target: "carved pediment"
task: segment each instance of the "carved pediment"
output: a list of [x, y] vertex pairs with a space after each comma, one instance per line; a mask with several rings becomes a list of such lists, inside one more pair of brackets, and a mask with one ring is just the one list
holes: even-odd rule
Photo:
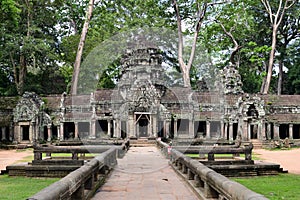
[[15, 109], [14, 110], [14, 122], [25, 121], [32, 121], [38, 115], [40, 108], [43, 104], [42, 100], [34, 93], [25, 92], [24, 94], [18, 103]]

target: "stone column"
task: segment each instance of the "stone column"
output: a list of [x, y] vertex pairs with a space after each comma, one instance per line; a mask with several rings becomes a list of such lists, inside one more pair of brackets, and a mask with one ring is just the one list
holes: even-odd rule
[[266, 140], [266, 132], [265, 121], [263, 120], [261, 120], [261, 135], [259, 139]]
[[60, 126], [58, 124], [57, 129], [57, 139], [60, 140], [61, 140], [60, 130]]
[[6, 140], [6, 127], [1, 127], [2, 135], [1, 139], [2, 141]]
[[170, 133], [170, 120], [169, 122], [166, 118], [165, 123], [165, 137], [168, 137]]
[[90, 132], [89, 139], [96, 139], [96, 119], [95, 121], [94, 119], [90, 121]]
[[224, 138], [228, 140], [229, 139], [228, 134], [228, 123], [225, 123], [224, 128]]
[[34, 138], [33, 137], [34, 128], [35, 128], [33, 124], [31, 123], [30, 122], [29, 129], [29, 141], [32, 142], [33, 142]]
[[233, 124], [231, 121], [229, 124], [229, 141], [233, 141]]
[[293, 140], [293, 124], [289, 124], [289, 139], [292, 140]]
[[243, 131], [242, 129], [243, 135], [242, 136], [245, 141], [247, 141], [249, 139], [248, 136], [248, 122], [249, 121], [245, 120], [243, 122]]
[[114, 122], [114, 129], [115, 133], [114, 136], [118, 138], [121, 138], [121, 127], [120, 120], [119, 119], [115, 119]]
[[74, 122], [75, 128], [74, 139], [78, 139], [78, 134], [79, 136], [78, 130], [79, 132], [78, 127], [78, 122]]
[[157, 137], [157, 131], [158, 133], [157, 128], [157, 117], [158, 116], [154, 115], [152, 117], [152, 129], [153, 133], [152, 133], [154, 137]]
[[60, 141], [63, 141], [64, 139], [64, 124], [62, 121], [60, 124], [60, 133], [59, 131], [60, 137]]
[[108, 130], [107, 135], [110, 139], [111, 135], [111, 120], [107, 120], [108, 126]]
[[248, 124], [247, 137], [249, 141], [251, 138], [251, 125], [249, 122]]
[[14, 139], [14, 130], [13, 123], [11, 123], [9, 127], [9, 141], [13, 141]]
[[133, 115], [129, 115], [128, 117], [127, 126], [127, 132], [129, 135], [129, 137], [136, 137], [135, 132], [135, 124]]
[[221, 138], [225, 138], [224, 129], [224, 123], [221, 119], [220, 124], [220, 130]]
[[206, 121], [206, 139], [210, 139], [211, 138], [210, 131], [210, 121]]
[[174, 138], [178, 138], [178, 132], [177, 128], [178, 120], [176, 119], [174, 119]]
[[271, 125], [272, 124], [268, 123], [267, 124], [266, 130], [267, 128], [266, 133], [267, 140], [270, 140], [271, 138]]
[[194, 122], [192, 119], [189, 119], [189, 137], [191, 138], [195, 138]]
[[147, 133], [148, 137], [151, 137], [152, 135], [152, 129], [151, 131], [152, 123], [152, 119], [151, 115], [149, 115], [149, 119], [147, 127]]
[[48, 140], [46, 141], [51, 141], [52, 134], [51, 129], [51, 125], [49, 125], [47, 126]]
[[279, 132], [279, 128], [280, 124], [276, 123], [274, 123], [274, 139], [276, 140], [280, 139]]

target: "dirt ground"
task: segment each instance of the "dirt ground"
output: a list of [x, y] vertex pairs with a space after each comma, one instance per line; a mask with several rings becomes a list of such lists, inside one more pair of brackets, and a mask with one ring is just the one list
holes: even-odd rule
[[0, 150], [0, 171], [6, 169], [6, 166], [16, 163], [21, 160], [28, 156], [33, 155], [32, 151], [28, 150]]
[[288, 170], [289, 173], [298, 174], [300, 174], [300, 148], [296, 149], [288, 150], [283, 150], [279, 151], [279, 150], [272, 151], [261, 149], [254, 149], [254, 153], [258, 154], [259, 159], [260, 158], [264, 161], [280, 164], [280, 165], [284, 170]]
[[[286, 170], [290, 173], [296, 174], [300, 174], [300, 148], [298, 149], [288, 150], [276, 151], [272, 151], [261, 149], [254, 149], [254, 153], [258, 154], [258, 155], [262, 160], [270, 162], [279, 164]], [[28, 156], [32, 155], [32, 151], [28, 150], [0, 150], [0, 170], [4, 170], [8, 164], [9, 165], [14, 164]]]

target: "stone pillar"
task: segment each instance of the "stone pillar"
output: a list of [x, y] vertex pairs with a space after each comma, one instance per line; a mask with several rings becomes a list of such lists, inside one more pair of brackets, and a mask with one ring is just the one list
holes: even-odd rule
[[248, 141], [249, 140], [251, 139], [251, 125], [252, 124], [248, 123], [247, 137]]
[[46, 141], [51, 141], [52, 133], [51, 129], [51, 125], [49, 125], [47, 126], [48, 140]]
[[224, 138], [228, 140], [229, 140], [228, 133], [228, 123], [225, 123], [224, 128]]
[[129, 115], [128, 117], [127, 126], [127, 132], [129, 135], [129, 137], [136, 137], [135, 132], [135, 124], [134, 117], [133, 115]]
[[60, 124], [60, 133], [59, 131], [60, 137], [60, 141], [63, 141], [64, 139], [64, 124], [62, 121]]
[[243, 122], [243, 131], [242, 129], [243, 135], [242, 136], [243, 140], [247, 141], [249, 139], [248, 136], [248, 122], [249, 121], [245, 120]]
[[267, 128], [266, 132], [266, 136], [267, 140], [270, 140], [271, 138], [271, 124], [269, 123], [267, 123], [267, 127], [265, 128]]
[[111, 135], [111, 120], [107, 120], [108, 126], [108, 130], [107, 135], [110, 139]]
[[14, 137], [14, 130], [13, 123], [11, 123], [9, 127], [9, 141], [13, 141]]
[[280, 139], [279, 132], [279, 128], [280, 124], [276, 123], [274, 123], [274, 139], [276, 140]]
[[152, 127], [153, 131], [152, 129], [153, 133], [152, 133], [154, 137], [157, 137], [157, 131], [158, 133], [157, 128], [157, 117], [158, 116], [154, 115], [152, 117]]
[[221, 138], [225, 138], [224, 129], [224, 123], [221, 119], [220, 124], [220, 130]]
[[174, 119], [174, 138], [178, 138], [178, 132], [177, 128], [178, 120], [176, 119]]
[[78, 122], [74, 122], [75, 126], [75, 128], [74, 139], [78, 139], [78, 134], [79, 136], [78, 130], [79, 132], [78, 126]]
[[206, 121], [206, 139], [210, 139], [211, 138], [210, 131], [210, 121]]
[[189, 137], [191, 138], [195, 138], [194, 122], [192, 119], [189, 119]]
[[149, 115], [149, 119], [147, 127], [147, 133], [148, 137], [151, 137], [153, 133], [151, 128], [152, 126], [152, 117], [153, 116]]
[[60, 130], [60, 126], [58, 124], [57, 129], [57, 139], [60, 140], [61, 140]]
[[265, 121], [263, 120], [261, 120], [261, 134], [259, 139], [266, 140], [266, 132]]
[[90, 123], [90, 132], [89, 139], [96, 139], [96, 120], [91, 120]]
[[6, 140], [6, 127], [1, 127], [2, 135], [1, 139], [2, 141]]
[[119, 119], [115, 119], [114, 122], [114, 128], [115, 132], [114, 136], [118, 138], [121, 138], [121, 121]]
[[29, 129], [29, 141], [32, 142], [33, 142], [34, 138], [33, 137], [34, 128], [35, 128], [33, 124], [31, 123], [30, 122]]
[[293, 140], [293, 124], [289, 124], [289, 139], [292, 140]]
[[231, 121], [229, 124], [229, 141], [233, 141], [233, 124]]
[[165, 132], [164, 136], [167, 137], [169, 136], [170, 132], [170, 120], [169, 122], [167, 118], [164, 122], [165, 122]]

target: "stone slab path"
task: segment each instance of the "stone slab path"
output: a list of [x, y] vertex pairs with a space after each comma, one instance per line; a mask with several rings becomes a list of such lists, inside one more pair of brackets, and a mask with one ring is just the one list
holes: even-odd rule
[[131, 147], [123, 159], [118, 159], [118, 164], [107, 181], [98, 191], [92, 199], [95, 200], [150, 200], [194, 200], [199, 199], [192, 191], [178, 175], [173, 170], [168, 164], [168, 160], [164, 158], [156, 147]]

